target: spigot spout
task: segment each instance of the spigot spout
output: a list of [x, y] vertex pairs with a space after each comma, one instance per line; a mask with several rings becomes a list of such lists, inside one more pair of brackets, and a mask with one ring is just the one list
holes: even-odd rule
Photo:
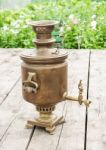
[[87, 99], [83, 100], [82, 99], [82, 103], [86, 104], [84, 105], [88, 107], [89, 107], [91, 103], [91, 101]]

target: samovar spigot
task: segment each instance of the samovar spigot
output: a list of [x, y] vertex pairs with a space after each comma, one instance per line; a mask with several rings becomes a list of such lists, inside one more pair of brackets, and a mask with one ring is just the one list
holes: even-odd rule
[[64, 97], [66, 100], [77, 101], [78, 101], [81, 106], [83, 103], [84, 103], [86, 107], [90, 107], [89, 106], [91, 103], [91, 101], [87, 99], [84, 99], [83, 96], [83, 90], [84, 92], [83, 87], [82, 80], [80, 80], [78, 86], [79, 92], [78, 97], [69, 96], [65, 94], [64, 93]]

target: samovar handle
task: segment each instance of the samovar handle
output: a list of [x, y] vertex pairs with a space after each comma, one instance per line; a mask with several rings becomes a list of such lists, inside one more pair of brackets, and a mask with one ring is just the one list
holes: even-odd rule
[[36, 73], [34, 72], [35, 73], [31, 72], [28, 72], [28, 75], [27, 80], [23, 81], [23, 89], [25, 92], [32, 93], [37, 93], [37, 90], [39, 86], [38, 83], [32, 80], [34, 76], [35, 80], [36, 78]]

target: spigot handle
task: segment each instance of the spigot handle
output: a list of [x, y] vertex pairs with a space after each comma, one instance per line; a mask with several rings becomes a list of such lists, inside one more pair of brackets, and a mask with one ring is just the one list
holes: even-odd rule
[[89, 106], [91, 102], [92, 101], [90, 101], [87, 99], [84, 100], [83, 97], [83, 90], [84, 92], [83, 87], [82, 81], [81, 79], [78, 85], [79, 92], [78, 99], [80, 106], [83, 102], [85, 105], [85, 106], [89, 107]]
[[83, 96], [83, 89], [82, 80], [80, 80], [78, 86], [79, 92], [78, 99], [80, 106], [82, 104]]

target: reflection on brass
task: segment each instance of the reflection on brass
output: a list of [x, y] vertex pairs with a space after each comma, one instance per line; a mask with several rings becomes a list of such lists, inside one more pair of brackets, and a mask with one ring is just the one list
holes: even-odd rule
[[68, 99], [71, 100], [78, 101], [80, 105], [81, 104], [83, 103], [87, 106], [89, 106], [90, 102], [91, 101], [85, 100], [84, 100], [82, 95], [83, 91], [82, 83], [80, 80], [79, 89], [79, 96], [76, 98], [69, 96], [66, 95], [67, 91], [67, 72], [68, 72], [67, 68], [67, 63], [66, 59], [68, 55], [67, 51], [52, 47], [54, 43], [55, 39], [51, 37], [52, 30], [53, 32], [54, 27], [57, 23], [57, 21], [53, 21], [51, 20], [49, 21], [46, 20], [42, 21], [33, 21], [29, 22], [30, 26], [31, 24], [35, 33], [36, 31], [36, 40], [35, 38], [34, 42], [36, 45], [36, 50], [30, 50], [21, 54], [22, 64], [22, 88], [23, 98], [27, 101], [31, 103], [36, 106], [36, 108], [37, 112], [34, 120], [31, 120], [27, 121], [27, 126], [28, 128], [32, 128], [34, 126], [39, 126], [45, 128], [48, 132], [52, 134], [54, 131], [57, 125], [65, 122], [63, 116], [57, 116], [57, 114], [54, 115], [53, 110], [54, 112], [55, 106], [56, 104], [63, 101]]
[[82, 81], [81, 79], [78, 85], [79, 93], [78, 97], [75, 97], [64, 95], [67, 100], [76, 101], [78, 101], [81, 106], [82, 104], [82, 103], [86, 104], [84, 105], [88, 107], [89, 107], [89, 106], [91, 102], [92, 101], [86, 100], [88, 99], [83, 99], [83, 88]]

